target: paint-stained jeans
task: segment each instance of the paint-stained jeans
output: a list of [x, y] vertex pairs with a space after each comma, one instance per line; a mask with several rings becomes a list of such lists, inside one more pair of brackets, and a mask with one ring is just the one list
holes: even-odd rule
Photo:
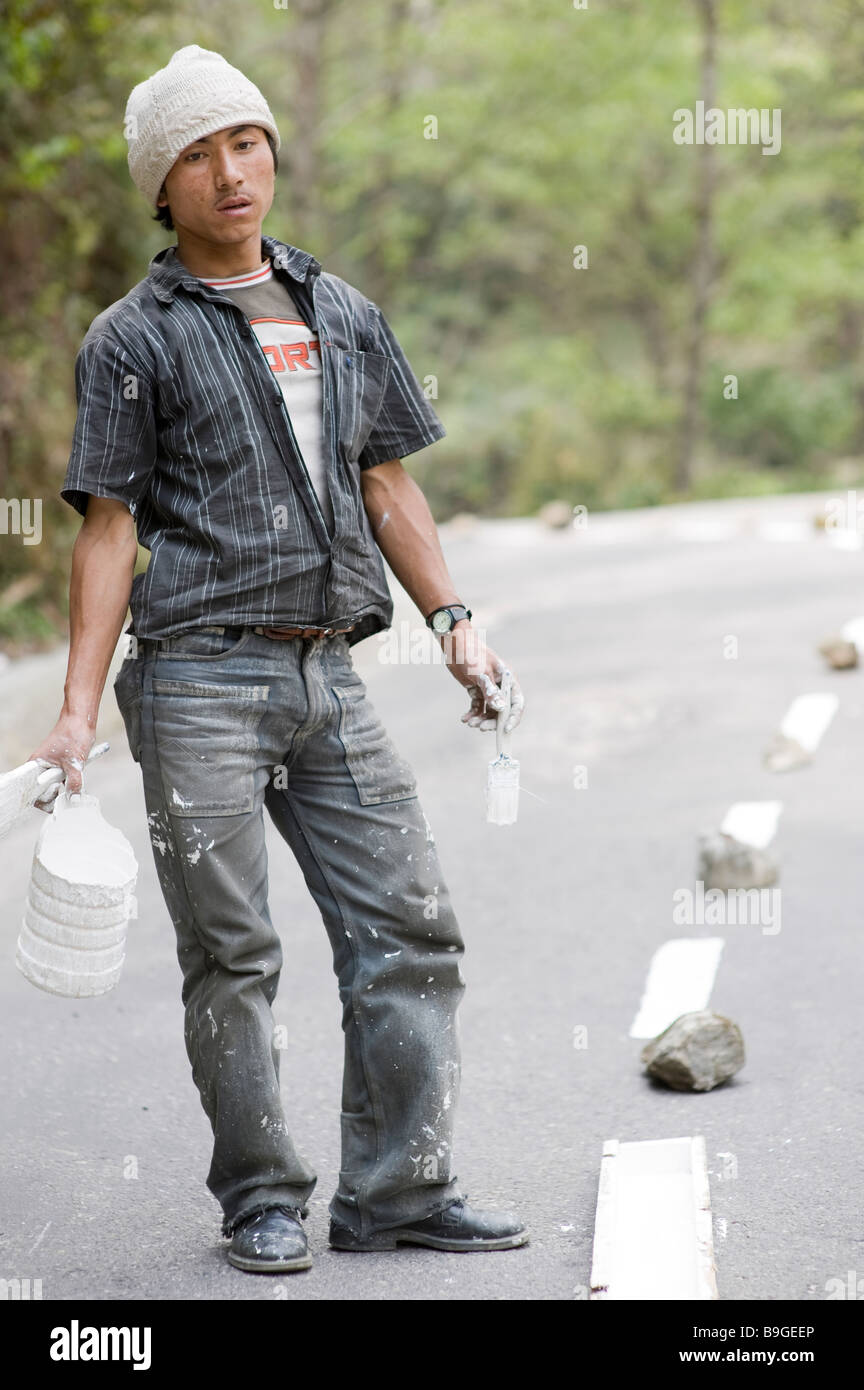
[[197, 628], [161, 641], [138, 640], [137, 656], [126, 658], [114, 684], [133, 756], [141, 764], [150, 837], [160, 885], [176, 931], [185, 1013], [185, 1038], [194, 1080], [215, 1135], [207, 1186], [222, 1206], [226, 1236], [243, 1216], [262, 1206], [288, 1203], [305, 1214], [317, 1175], [291, 1142], [280, 1097], [279, 1052], [271, 1010], [283, 962], [282, 946], [269, 914], [263, 806], [296, 856], [329, 935], [342, 1005], [345, 1041], [341, 1121], [341, 1170], [329, 1212], [360, 1236], [437, 1212], [460, 1195], [452, 1165], [452, 1130], [461, 1077], [457, 1007], [465, 988], [460, 969], [463, 941], [410, 765], [397, 753], [353, 667], [347, 637], [274, 641], [247, 628]]

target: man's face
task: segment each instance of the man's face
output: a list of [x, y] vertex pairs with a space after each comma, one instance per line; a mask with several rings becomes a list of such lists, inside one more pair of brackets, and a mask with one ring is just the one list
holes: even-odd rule
[[165, 179], [158, 206], [169, 205], [174, 226], [207, 241], [225, 244], [247, 240], [260, 225], [272, 205], [274, 194], [274, 160], [265, 132], [260, 126], [246, 125], [223, 128], [194, 142], [181, 151]]

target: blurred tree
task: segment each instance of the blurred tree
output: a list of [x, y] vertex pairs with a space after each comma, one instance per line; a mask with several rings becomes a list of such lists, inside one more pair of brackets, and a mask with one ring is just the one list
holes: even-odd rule
[[[676, 462], [675, 483], [678, 490], [684, 492], [690, 484], [693, 452], [701, 422], [700, 411], [705, 328], [712, 285], [713, 266], [714, 204], [716, 189], [716, 144], [707, 142], [698, 146], [698, 188], [694, 215], [695, 245], [691, 275], [692, 285], [692, 302], [686, 344], [687, 359], [681, 429]], [[715, 108], [716, 86], [717, 11], [715, 0], [694, 0], [700, 28], [701, 53], [699, 94], [706, 112]]]
[[[56, 496], [65, 467], [74, 412], [73, 364], [83, 331], [94, 315], [129, 289], [129, 265], [134, 260], [133, 200], [140, 197], [127, 175], [122, 119], [126, 97], [135, 79], [128, 78], [131, 54], [138, 63], [152, 42], [161, 0], [128, 0], [121, 11], [106, 0], [66, 0], [61, 7], [47, 0], [7, 0], [0, 50], [0, 296], [4, 321], [0, 365], [4, 393], [0, 405], [0, 495], [42, 500], [42, 544], [31, 546], [10, 535], [0, 538], [0, 633], [12, 638], [48, 636], [63, 622], [68, 571], [68, 548], [62, 541], [77, 529], [71, 509]], [[24, 574], [40, 582], [21, 586]]]

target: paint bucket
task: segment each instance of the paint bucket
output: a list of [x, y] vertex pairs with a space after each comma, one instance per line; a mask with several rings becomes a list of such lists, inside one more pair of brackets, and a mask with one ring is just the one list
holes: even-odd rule
[[137, 915], [136, 886], [138, 865], [131, 846], [119, 829], [108, 824], [101, 815], [98, 799], [82, 792], [69, 795], [64, 789], [55, 800], [53, 811], [41, 829], [35, 847], [22, 927], [17, 944], [16, 965], [30, 982], [49, 993], [76, 998], [103, 995], [117, 984], [123, 965], [127, 924]]

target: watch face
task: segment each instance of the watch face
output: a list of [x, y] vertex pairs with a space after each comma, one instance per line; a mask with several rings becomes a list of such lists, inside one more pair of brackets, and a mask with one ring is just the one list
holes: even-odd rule
[[440, 611], [435, 613], [432, 619], [432, 626], [435, 631], [442, 632], [450, 631], [452, 620], [452, 615], [447, 611]]

